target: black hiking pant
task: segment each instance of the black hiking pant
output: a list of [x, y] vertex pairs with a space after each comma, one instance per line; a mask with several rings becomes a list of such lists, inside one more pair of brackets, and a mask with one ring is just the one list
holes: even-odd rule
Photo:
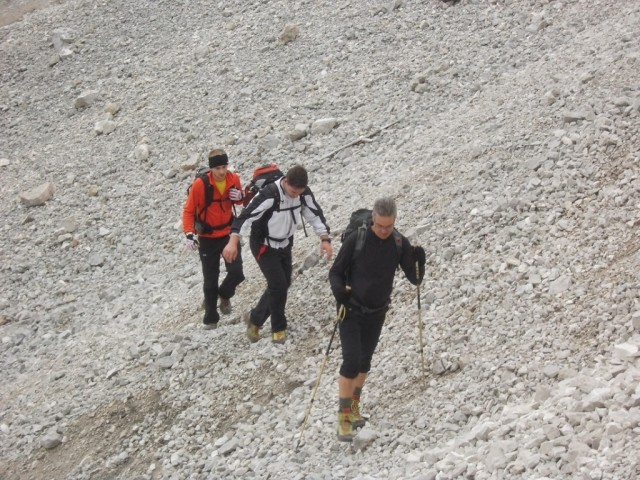
[[287, 326], [285, 311], [288, 289], [291, 283], [292, 271], [292, 244], [283, 249], [272, 248], [254, 241], [250, 241], [251, 250], [267, 282], [267, 286], [258, 303], [250, 312], [250, 322], [261, 328], [269, 317], [271, 317], [271, 331], [276, 332], [285, 330]]
[[339, 329], [342, 352], [342, 362], [339, 373], [346, 378], [355, 379], [359, 373], [368, 373], [371, 368], [371, 360], [379, 340], [384, 322], [387, 308], [375, 313], [364, 313], [357, 307], [348, 306], [346, 310], [345, 318], [339, 323]]
[[225, 263], [227, 273], [222, 283], [218, 285], [220, 273], [220, 260], [222, 251], [228, 242], [229, 236], [218, 238], [199, 237], [199, 253], [202, 266], [204, 281], [203, 287], [205, 312], [203, 323], [208, 324], [219, 322], [219, 314], [217, 310], [217, 304], [218, 296], [229, 299], [235, 295], [236, 288], [245, 278], [243, 273], [243, 269], [240, 245], [238, 245], [238, 254], [236, 260], [232, 263]]

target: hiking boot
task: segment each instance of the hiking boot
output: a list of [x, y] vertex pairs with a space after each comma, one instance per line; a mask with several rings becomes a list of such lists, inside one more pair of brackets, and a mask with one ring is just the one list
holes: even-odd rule
[[350, 413], [338, 412], [337, 431], [337, 437], [339, 441], [351, 442], [355, 436], [355, 432], [353, 431], [353, 427], [350, 420]]
[[219, 306], [219, 309], [221, 313], [227, 315], [231, 313], [232, 312], [232, 308], [231, 304], [230, 299], [226, 299], [220, 296], [219, 297], [220, 302]]
[[250, 322], [250, 311], [243, 312], [242, 318], [243, 322], [247, 324], [246, 334], [251, 343], [255, 343], [255, 342], [259, 341], [260, 337], [259, 333], [260, 327], [259, 327]]
[[246, 334], [251, 343], [254, 343], [259, 341], [260, 337], [259, 331], [259, 327], [255, 325], [251, 324], [247, 327]]
[[277, 344], [284, 344], [286, 340], [286, 330], [281, 330], [283, 331], [273, 332], [272, 335], [272, 343]]
[[351, 406], [350, 421], [353, 428], [360, 428], [364, 426], [367, 420], [360, 414], [359, 407], [359, 400], [352, 400]]
[[204, 329], [207, 330], [217, 329], [218, 325], [218, 323], [216, 322], [214, 323], [204, 323], [203, 326]]

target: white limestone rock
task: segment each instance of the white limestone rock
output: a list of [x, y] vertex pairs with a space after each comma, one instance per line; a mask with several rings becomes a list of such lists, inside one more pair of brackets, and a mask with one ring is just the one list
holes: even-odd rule
[[111, 120], [101, 120], [96, 122], [94, 128], [94, 132], [97, 134], [102, 134], [107, 135], [115, 131], [117, 124]]
[[138, 161], [145, 161], [149, 159], [150, 153], [150, 149], [149, 145], [145, 144], [138, 144], [134, 149], [134, 158]]
[[286, 24], [280, 33], [278, 38], [280, 43], [285, 45], [294, 41], [299, 36], [300, 30], [299, 26], [295, 24]]
[[20, 193], [20, 200], [22, 204], [28, 207], [39, 206], [45, 205], [47, 201], [53, 198], [55, 191], [54, 186], [52, 182], [46, 182], [29, 190]]
[[329, 133], [334, 129], [338, 122], [336, 118], [331, 117], [329, 118], [325, 118], [316, 120], [312, 123], [310, 131], [312, 135], [325, 135]]
[[97, 90], [86, 90], [81, 93], [76, 99], [73, 106], [77, 109], [80, 109], [88, 107], [92, 105], [101, 98], [101, 93]]

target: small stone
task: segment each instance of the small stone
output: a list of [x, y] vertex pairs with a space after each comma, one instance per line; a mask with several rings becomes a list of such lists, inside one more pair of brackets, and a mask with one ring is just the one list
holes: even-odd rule
[[357, 450], [362, 450], [366, 448], [378, 438], [378, 433], [369, 427], [366, 427], [361, 430], [357, 434], [352, 441], [353, 447]]
[[84, 92], [75, 100], [74, 107], [77, 109], [85, 108], [93, 104], [100, 96], [100, 92], [96, 90], [90, 90]]
[[337, 119], [333, 118], [325, 118], [314, 121], [311, 127], [311, 134], [327, 134], [331, 132], [337, 123]]
[[29, 207], [34, 206], [40, 206], [45, 205], [47, 201], [53, 197], [55, 190], [53, 183], [49, 182], [43, 184], [33, 188], [20, 194], [20, 199], [23, 204]]
[[102, 120], [95, 123], [94, 130], [97, 134], [103, 134], [107, 135], [115, 131], [116, 127], [116, 123], [110, 120]]
[[50, 450], [55, 448], [62, 444], [62, 436], [55, 431], [51, 431], [44, 436], [41, 440], [41, 444], [44, 449]]
[[626, 360], [631, 360], [640, 356], [639, 346], [632, 343], [624, 343], [615, 345], [614, 349], [614, 353], [619, 359]]
[[159, 368], [166, 369], [171, 369], [176, 362], [176, 358], [170, 355], [169, 356], [165, 356], [158, 359], [156, 362]]
[[287, 134], [289, 139], [293, 142], [294, 142], [303, 138], [307, 135], [307, 131], [306, 128], [302, 129], [299, 129], [296, 125], [296, 128]]
[[299, 27], [294, 24], [287, 24], [280, 33], [279, 38], [280, 43], [285, 45], [293, 41], [298, 37], [299, 33]]
[[134, 156], [136, 160], [141, 161], [146, 161], [149, 157], [150, 153], [150, 149], [148, 145], [144, 144], [139, 144], [141, 145], [137, 145], [134, 149]]
[[94, 253], [89, 256], [88, 260], [89, 264], [93, 267], [98, 267], [103, 265], [104, 263], [104, 257], [102, 254]]
[[549, 294], [556, 295], [564, 292], [569, 289], [572, 283], [570, 276], [562, 276], [550, 283], [549, 289]]
[[180, 169], [183, 171], [189, 171], [196, 170], [200, 164], [200, 155], [198, 154], [191, 154], [188, 159], [181, 164]]
[[93, 197], [97, 196], [99, 192], [99, 188], [96, 186], [92, 186], [88, 187], [86, 192], [87, 196], [92, 197]]
[[584, 120], [587, 116], [587, 114], [586, 113], [578, 112], [565, 112], [563, 115], [563, 121], [566, 123], [574, 123], [580, 120]]
[[112, 115], [115, 115], [120, 111], [121, 107], [119, 103], [113, 102], [108, 102], [105, 106], [104, 111]]
[[220, 447], [218, 451], [222, 456], [227, 455], [234, 451], [238, 447], [238, 443], [236, 439], [234, 438], [233, 438], [227, 442]]
[[432, 370], [435, 375], [440, 375], [444, 374], [447, 370], [447, 367], [445, 363], [442, 359], [438, 359], [433, 363]]

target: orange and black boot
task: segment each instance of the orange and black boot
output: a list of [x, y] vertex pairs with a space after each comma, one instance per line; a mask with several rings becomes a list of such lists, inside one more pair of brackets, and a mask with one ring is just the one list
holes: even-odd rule
[[351, 399], [351, 410], [350, 417], [351, 423], [353, 428], [360, 428], [364, 426], [367, 420], [361, 415], [359, 408], [359, 400]]
[[339, 441], [351, 442], [355, 435], [351, 421], [351, 398], [340, 398], [340, 408], [338, 412], [337, 425], [337, 437]]

